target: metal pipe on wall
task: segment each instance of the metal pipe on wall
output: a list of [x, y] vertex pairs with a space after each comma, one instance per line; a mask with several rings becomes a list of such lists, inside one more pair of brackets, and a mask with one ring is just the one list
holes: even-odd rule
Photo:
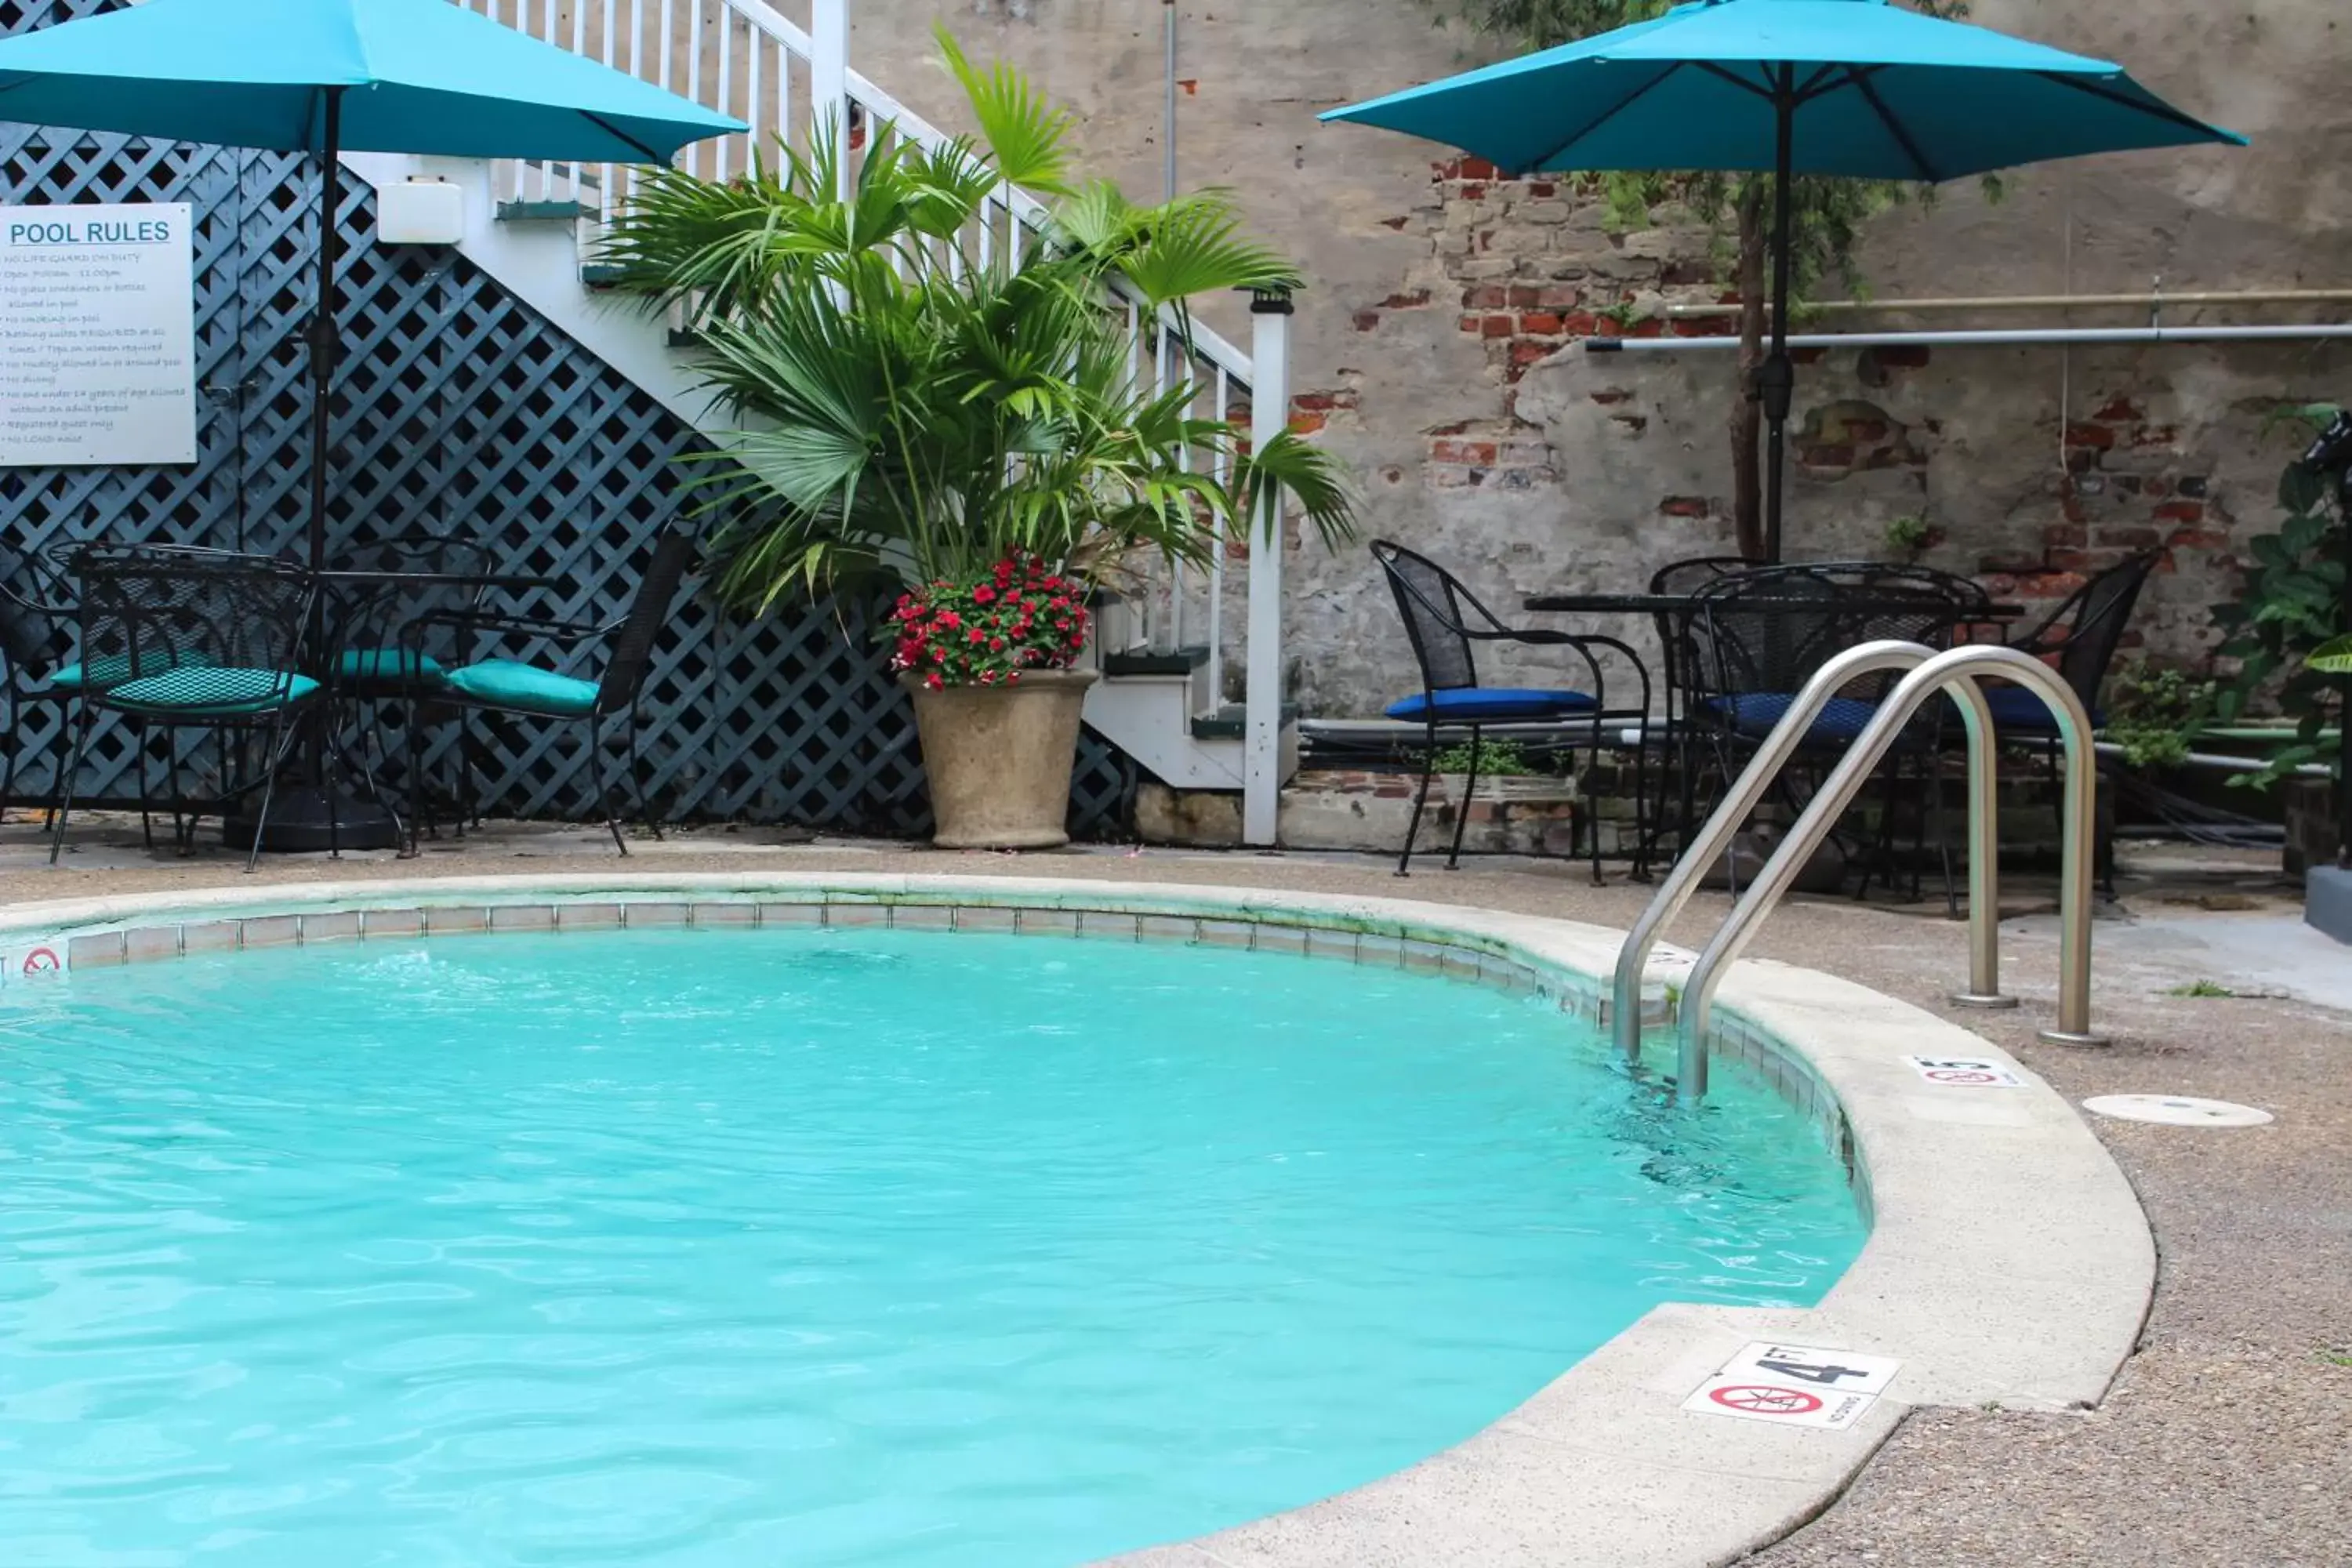
[[[1789, 347], [1826, 349], [1911, 346], [2064, 346], [2095, 344], [2146, 344], [2179, 342], [2297, 342], [2352, 339], [2352, 324], [2253, 325], [2065, 329], [1912, 331], [1790, 334], [1786, 341]], [[1582, 341], [1590, 353], [1735, 351], [1741, 345], [1738, 336], [1628, 338], [1595, 336]]]
[[[1804, 313], [1893, 313], [2016, 310], [2056, 310], [2084, 308], [2135, 308], [2158, 310], [2168, 307], [2197, 307], [2243, 304], [2336, 303], [2352, 301], [2352, 289], [2321, 289], [2124, 293], [1925, 297], [1903, 299], [1853, 299], [1813, 302], [1802, 307]], [[1719, 317], [1738, 309], [1736, 304], [1718, 302], [1670, 303], [1663, 312], [1670, 319]]]

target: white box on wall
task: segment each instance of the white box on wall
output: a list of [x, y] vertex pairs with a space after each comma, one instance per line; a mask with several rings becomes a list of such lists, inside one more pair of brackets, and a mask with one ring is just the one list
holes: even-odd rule
[[379, 240], [391, 244], [454, 245], [465, 237], [464, 196], [461, 188], [455, 184], [436, 179], [413, 179], [379, 189], [377, 222]]

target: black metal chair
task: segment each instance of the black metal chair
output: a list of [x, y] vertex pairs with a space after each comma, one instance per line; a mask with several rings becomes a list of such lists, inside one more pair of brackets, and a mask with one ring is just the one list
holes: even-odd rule
[[[2151, 548], [2096, 574], [2035, 626], [2007, 645], [2050, 661], [2081, 700], [2095, 729], [2105, 724], [2100, 696], [2141, 592], [2162, 552]], [[1984, 692], [2001, 743], [2041, 752], [2046, 761], [2053, 805], [2063, 837], [2063, 792], [2058, 788], [2061, 739], [2055, 719], [2039, 696], [2021, 686], [1989, 686]], [[2113, 894], [2113, 844], [2103, 833], [2095, 847], [2102, 885]]]
[[[1889, 638], [1948, 647], [1957, 626], [1989, 617], [1990, 596], [1974, 582], [1931, 569], [1870, 563], [1828, 563], [1755, 568], [1720, 578], [1697, 589], [1687, 628], [1685, 707], [1694, 733], [1709, 741], [1726, 787], [1786, 713], [1804, 684], [1833, 656], [1862, 642]], [[1834, 755], [1853, 743], [1876, 716], [1877, 706], [1900, 676], [1891, 672], [1862, 678], [1833, 697], [1809, 726], [1797, 754]], [[1885, 756], [1878, 862], [1885, 863], [1892, 847], [1894, 812], [1906, 763], [1923, 769], [1931, 807], [1937, 796], [1940, 713], [1929, 710], [1906, 725]], [[1685, 773], [1685, 820], [1697, 818], [1692, 770]], [[1914, 845], [1925, 842], [1930, 812], [1921, 812]], [[1934, 810], [1937, 835], [1950, 870], [1939, 810]], [[1792, 810], [1803, 803], [1783, 794]]]
[[[1659, 795], [1650, 817], [1653, 840], [1671, 826], [1685, 842], [1695, 824], [1686, 816], [1677, 823], [1668, 796], [1678, 782], [1692, 777], [1695, 759], [1693, 731], [1686, 708], [1688, 670], [1697, 658], [1690, 634], [1691, 607], [1655, 612], [1654, 621], [1660, 649], [1662, 720], [1664, 742], [1674, 757], [1673, 766], [1657, 769]], [[1755, 568], [1758, 563], [1741, 555], [1692, 557], [1665, 563], [1651, 575], [1646, 592], [1654, 595], [1690, 596], [1707, 584]], [[1655, 855], [1655, 842], [1644, 846], [1644, 859]]]
[[[26, 703], [47, 700], [67, 709], [79, 694], [79, 664], [71, 657], [72, 626], [79, 612], [69, 582], [53, 561], [0, 546], [0, 656], [6, 663], [5, 682], [0, 685], [0, 702], [5, 702], [5, 734], [0, 734], [5, 758], [0, 758], [0, 811], [18, 801], [15, 782], [20, 761], [21, 713]], [[58, 734], [61, 756], [66, 725], [61, 712]], [[54, 794], [43, 803], [54, 811]]]
[[[628, 611], [610, 623], [579, 623], [465, 609], [420, 616], [405, 631], [401, 645], [416, 656], [405, 668], [422, 672], [422, 656], [436, 635], [453, 627], [466, 644], [478, 634], [542, 640], [570, 647], [602, 641], [608, 647], [601, 676], [595, 681], [507, 658], [473, 659], [443, 670], [429, 700], [484, 711], [587, 725], [592, 784], [617, 849], [626, 857], [627, 846], [605, 776], [603, 743], [605, 722], [617, 717], [625, 719], [628, 770], [638, 815], [659, 835], [659, 825], [651, 821], [638, 767], [638, 700], [656, 639], [667, 626], [672, 604], [699, 553], [695, 541], [682, 534], [667, 533], [657, 541]], [[421, 726], [411, 729], [410, 776], [413, 788], [422, 778]], [[412, 798], [409, 853], [416, 853], [415, 825], [419, 803]]]
[[[79, 704], [71, 754], [62, 773], [49, 853], [53, 865], [61, 852], [78, 773], [97, 715], [115, 712], [142, 730], [194, 728], [263, 740], [259, 769], [248, 784], [236, 784], [224, 773], [220, 808], [257, 787], [262, 795], [247, 868], [256, 866], [278, 772], [298, 732], [292, 718], [323, 693], [321, 682], [300, 672], [300, 656], [312, 609], [312, 580], [300, 567], [273, 559], [201, 550], [100, 545], [79, 548], [73, 556], [80, 631], [78, 668]], [[193, 818], [198, 808], [179, 795], [173, 768], [173, 815]], [[147, 799], [143, 745], [140, 785], [143, 816]]]
[[[1457, 807], [1447, 869], [1457, 868], [1470, 803], [1476, 787], [1482, 731], [1486, 725], [1581, 720], [1590, 726], [1589, 760], [1597, 766], [1605, 721], [1633, 721], [1643, 726], [1643, 741], [1635, 746], [1637, 818], [1646, 799], [1646, 730], [1651, 693], [1647, 670], [1631, 647], [1613, 637], [1506, 626], [1450, 574], [1424, 557], [1390, 542], [1375, 542], [1369, 547], [1388, 578], [1422, 676], [1423, 691], [1388, 705], [1387, 716], [1424, 725], [1424, 763], [1396, 875], [1406, 876], [1438, 755], [1441, 727], [1468, 731], [1471, 763], [1464, 799]], [[1591, 677], [1591, 690], [1487, 687], [1479, 683], [1474, 649], [1481, 642], [1569, 648], [1583, 660]], [[1642, 694], [1638, 710], [1609, 710], [1597, 647], [1626, 658], [1640, 680]], [[1583, 816], [1595, 881], [1601, 879], [1599, 825], [1588, 810]], [[1636, 820], [1637, 862], [1644, 824]]]

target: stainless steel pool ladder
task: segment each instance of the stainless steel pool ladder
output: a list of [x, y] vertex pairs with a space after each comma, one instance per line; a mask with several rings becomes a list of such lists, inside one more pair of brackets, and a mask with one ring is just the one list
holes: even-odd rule
[[1949, 691], [1960, 709], [1966, 733], [1969, 786], [1969, 976], [1967, 989], [1950, 998], [1958, 1005], [1979, 1007], [2015, 1006], [1999, 989], [1996, 732], [1979, 682], [1993, 677], [2034, 691], [2053, 713], [2065, 760], [2060, 901], [2060, 990], [2056, 1026], [2038, 1031], [2046, 1042], [2077, 1045], [2103, 1043], [2090, 1027], [2092, 843], [2097, 783], [2090, 718], [2072, 688], [2044, 663], [2018, 649], [1972, 645], [1938, 653], [1917, 643], [1886, 640], [1862, 644], [1833, 658], [1805, 685], [1721, 803], [1677, 860], [1622, 946], [1614, 973], [1612, 1013], [1614, 1038], [1629, 1061], [1638, 1062], [1642, 1043], [1642, 984], [1646, 962], [1663, 929], [1685, 905], [1840, 687], [1867, 674], [1908, 669], [1829, 775], [1699, 956], [1686, 979], [1675, 1015], [1679, 1030], [1678, 1097], [1689, 1102], [1703, 1098], [1707, 1087], [1707, 1025], [1713, 990], [1763, 917], [1786, 890], [1916, 710], [1939, 691]]

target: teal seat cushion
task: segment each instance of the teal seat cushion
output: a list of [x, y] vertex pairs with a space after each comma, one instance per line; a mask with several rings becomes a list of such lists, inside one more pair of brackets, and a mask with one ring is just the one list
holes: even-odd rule
[[379, 682], [388, 684], [404, 684], [415, 676], [436, 683], [444, 673], [443, 666], [428, 653], [404, 647], [362, 647], [345, 650], [338, 659], [338, 673], [345, 682]]
[[[130, 660], [127, 655], [117, 654], [99, 659], [95, 671], [86, 669], [82, 662], [77, 661], [58, 667], [47, 678], [52, 689], [79, 692], [95, 681], [100, 688], [119, 682], [131, 673]], [[153, 673], [163, 673], [173, 662], [168, 655], [150, 652], [142, 656], [141, 667]]]
[[178, 715], [194, 718], [243, 716], [266, 713], [304, 701], [320, 689], [319, 681], [306, 676], [263, 668], [224, 666], [188, 666], [113, 686], [100, 694], [106, 706], [141, 713]]
[[598, 684], [515, 661], [494, 659], [466, 666], [446, 674], [448, 688], [484, 705], [567, 717], [586, 716], [594, 707]]

